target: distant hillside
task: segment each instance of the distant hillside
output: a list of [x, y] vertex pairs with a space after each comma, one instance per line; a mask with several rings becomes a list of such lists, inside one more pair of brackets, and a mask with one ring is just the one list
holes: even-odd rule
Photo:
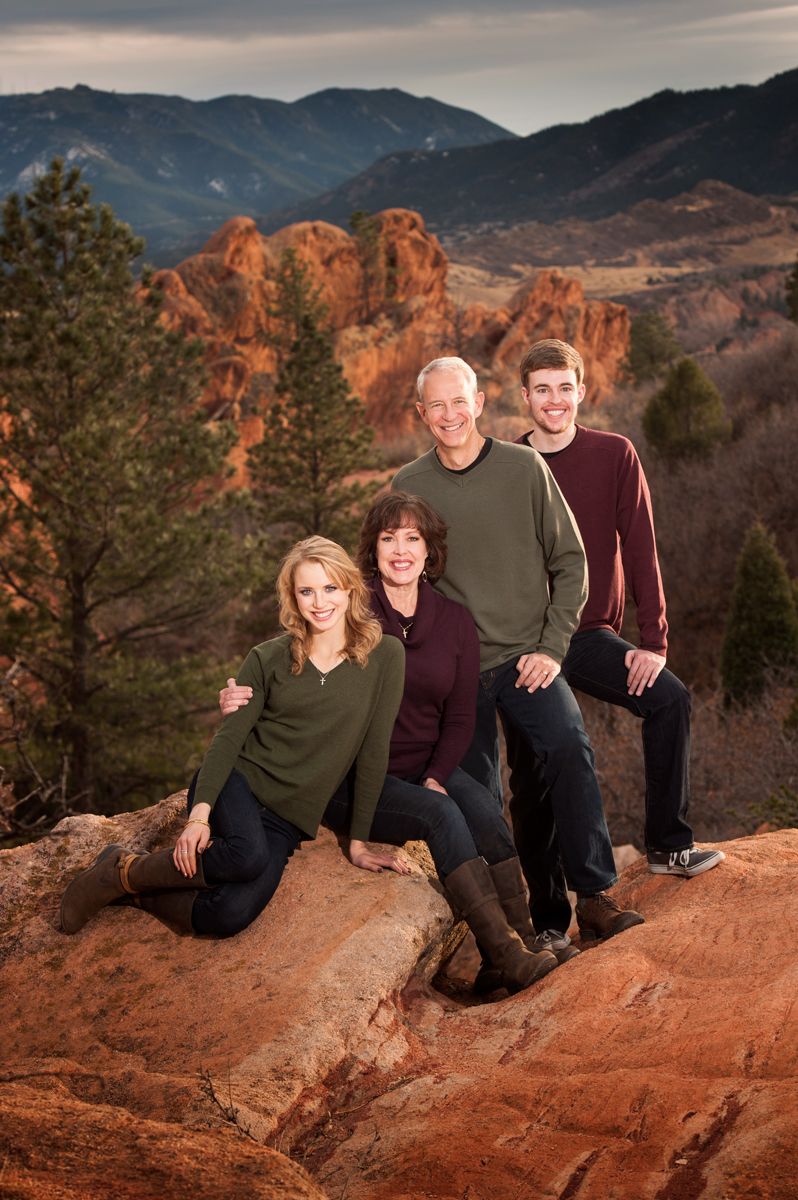
[[791, 70], [757, 86], [743, 85], [681, 93], [669, 89], [625, 108], [614, 110], [581, 124], [555, 126], [527, 137], [444, 151], [390, 154], [355, 178], [323, 196], [269, 217], [268, 229], [291, 220], [318, 218], [341, 223], [354, 208], [399, 205], [420, 211], [433, 228], [446, 232], [483, 223], [511, 225], [529, 220], [552, 221], [567, 217], [602, 218], [646, 199], [666, 199], [691, 188], [704, 179], [716, 179], [750, 193], [787, 195], [798, 190], [798, 70]]
[[229, 216], [267, 212], [272, 208], [293, 204], [335, 186], [386, 154], [416, 148], [430, 150], [488, 142], [515, 136], [471, 112], [394, 89], [328, 89], [292, 103], [246, 96], [228, 96], [201, 102], [160, 95], [128, 95], [98, 91], [81, 85], [37, 94], [0, 97], [0, 197], [11, 191], [27, 191], [36, 173], [47, 167], [55, 154], [81, 166], [97, 200], [110, 202], [118, 214], [149, 240], [148, 252], [157, 256], [193, 238], [197, 246]]

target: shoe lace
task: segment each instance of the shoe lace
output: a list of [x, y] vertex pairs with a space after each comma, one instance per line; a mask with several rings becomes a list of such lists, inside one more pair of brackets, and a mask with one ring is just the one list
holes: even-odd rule
[[615, 900], [604, 892], [599, 892], [590, 899], [600, 906], [613, 912], [617, 912], [621, 911], [619, 906]]
[[556, 930], [548, 929], [539, 933], [536, 937], [535, 944], [541, 948], [548, 948], [555, 944], [569, 944], [570, 938], [566, 935]]

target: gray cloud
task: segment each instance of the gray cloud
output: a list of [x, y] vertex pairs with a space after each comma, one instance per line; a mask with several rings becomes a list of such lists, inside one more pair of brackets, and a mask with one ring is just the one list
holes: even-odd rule
[[291, 5], [261, 0], [192, 0], [192, 5], [141, 0], [137, 4], [91, 0], [65, 5], [62, 0], [4, 0], [0, 20], [0, 91], [36, 91], [83, 82], [104, 89], [177, 93], [200, 99], [235, 91], [290, 100], [328, 86], [363, 87], [395, 86], [475, 110], [521, 134], [561, 121], [582, 120], [608, 108], [626, 104], [667, 86], [684, 88], [757, 81], [798, 63], [798, 4], [775, 4], [766, 0], [580, 0], [557, 8], [551, 0], [496, 0], [489, 9], [483, 0], [397, 0], [388, 4], [366, 0], [293, 0]]
[[[85, 0], [81, 3], [66, 4], [61, 0], [4, 0], [0, 14], [0, 28], [55, 26], [102, 30], [132, 30], [201, 36], [207, 34], [229, 36], [245, 30], [278, 35], [405, 27], [410, 24], [423, 24], [431, 17], [475, 18], [555, 14], [563, 10], [551, 0], [495, 0], [487, 10], [484, 0], [436, 0], [433, 7], [425, 0], [311, 0], [292, 0], [291, 5], [273, 0], [194, 0], [191, 4], [144, 0], [134, 5], [124, 0]], [[569, 6], [574, 18], [600, 16], [609, 20], [632, 11], [656, 25], [672, 21], [682, 15], [693, 20], [707, 18], [725, 20], [739, 14], [755, 14], [764, 10], [793, 9], [794, 5], [762, 0], [634, 0], [582, 0]]]

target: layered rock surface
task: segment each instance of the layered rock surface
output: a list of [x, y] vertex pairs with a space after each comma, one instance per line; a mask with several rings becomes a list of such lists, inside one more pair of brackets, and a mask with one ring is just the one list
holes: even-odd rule
[[283, 250], [294, 248], [328, 307], [338, 355], [353, 391], [365, 401], [368, 419], [382, 436], [394, 438], [413, 428], [417, 420], [413, 404], [415, 376], [426, 361], [441, 354], [461, 354], [475, 367], [496, 412], [516, 411], [518, 394], [517, 365], [530, 342], [550, 335], [574, 342], [591, 360], [591, 400], [598, 401], [610, 389], [628, 348], [629, 320], [623, 305], [585, 299], [581, 285], [550, 269], [542, 272], [499, 310], [479, 303], [458, 309], [447, 293], [448, 259], [417, 213], [391, 208], [374, 217], [374, 243], [366, 244], [337, 227], [318, 220], [289, 226], [265, 238], [250, 218], [232, 218], [209, 240], [203, 252], [154, 277], [165, 293], [167, 320], [206, 341], [209, 382], [204, 401], [209, 417], [231, 416], [239, 424], [243, 450], [261, 435], [260, 415], [273, 395], [276, 279]]
[[[43, 1092], [26, 1116], [25, 1095], [0, 1092], [0, 1104], [9, 1108], [0, 1125], [19, 1127], [22, 1145], [6, 1144], [10, 1167], [24, 1181], [44, 1171], [35, 1129], [48, 1137], [53, 1107], [68, 1098], [65, 1121], [86, 1122], [125, 1141], [134, 1135], [152, 1148], [142, 1167], [146, 1180], [168, 1152], [166, 1126], [204, 1132], [194, 1140], [198, 1157], [214, 1156], [213, 1138], [223, 1138], [225, 1154], [245, 1181], [253, 1173], [251, 1147], [269, 1141], [280, 1147], [324, 1116], [339, 1078], [391, 1069], [413, 1055], [415, 1038], [390, 1000], [416, 970], [431, 971], [450, 942], [451, 910], [421, 868], [410, 878], [358, 871], [345, 861], [330, 834], [306, 845], [292, 860], [275, 901], [252, 927], [229, 941], [179, 938], [140, 911], [124, 907], [107, 908], [79, 934], [68, 938], [57, 929], [58, 903], [65, 880], [90, 861], [104, 844], [116, 841], [144, 850], [170, 843], [181, 826], [182, 793], [145, 812], [108, 818], [70, 817], [36, 845], [0, 853], [1, 1015], [3, 1032], [0, 1077]], [[177, 1172], [173, 1186], [136, 1191], [132, 1154], [122, 1159], [131, 1167], [128, 1196], [185, 1197], [187, 1176]], [[291, 1164], [281, 1163], [272, 1191], [230, 1187], [229, 1197], [295, 1195], [279, 1189]], [[72, 1172], [67, 1147], [50, 1138], [52, 1178]], [[230, 1123], [245, 1135], [233, 1143], [247, 1151], [239, 1160], [228, 1140]], [[296, 1196], [318, 1195], [300, 1171]], [[99, 1180], [104, 1170], [100, 1135], [93, 1167]], [[258, 1169], [270, 1180], [274, 1163], [269, 1157]], [[22, 1189], [18, 1195], [61, 1195]]]
[[[0, 1154], [9, 1196], [98, 1197], [111, 1170], [115, 1196], [176, 1198], [197, 1191], [197, 1163], [208, 1172], [203, 1195], [384, 1198], [628, 1200], [793, 1196], [796, 1166], [798, 924], [793, 897], [798, 831], [781, 831], [725, 844], [726, 863], [693, 881], [651, 876], [640, 861], [623, 873], [619, 898], [643, 910], [648, 922], [565, 965], [528, 992], [490, 1005], [468, 1006], [432, 987], [431, 974], [451, 944], [452, 917], [417, 851], [418, 871], [410, 878], [354, 871], [326, 834], [294, 856], [275, 900], [251, 928], [228, 942], [178, 938], [145, 914], [126, 908], [108, 909], [72, 939], [56, 929], [57, 902], [64, 882], [110, 840], [145, 849], [168, 843], [179, 826], [180, 795], [148, 811], [113, 818], [71, 817], [38, 844], [0, 853], [3, 1037]], [[264, 1147], [291, 1154], [315, 1176], [315, 1183], [298, 1167]]]
[[429, 994], [406, 999], [408, 1019], [423, 1027], [427, 1063], [399, 1085], [338, 1119], [306, 1160], [330, 1196], [340, 1196], [345, 1179], [347, 1200], [410, 1200], [422, 1197], [504, 1200], [547, 1196], [559, 1200], [718, 1200], [795, 1197], [798, 1160], [798, 1023], [795, 1015], [798, 962], [793, 876], [798, 864], [798, 831], [790, 831], [726, 843], [727, 861], [717, 869], [692, 881], [649, 875], [642, 861], [625, 872], [619, 897], [644, 911], [647, 922], [557, 970], [534, 989], [499, 1004], [443, 1013]]

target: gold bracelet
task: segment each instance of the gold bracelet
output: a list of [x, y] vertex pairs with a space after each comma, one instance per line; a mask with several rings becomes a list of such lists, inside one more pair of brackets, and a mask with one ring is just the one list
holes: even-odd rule
[[197, 823], [205, 826], [210, 828], [210, 824], [208, 821], [198, 818], [190, 818], [186, 823], [186, 827], [193, 823]]

